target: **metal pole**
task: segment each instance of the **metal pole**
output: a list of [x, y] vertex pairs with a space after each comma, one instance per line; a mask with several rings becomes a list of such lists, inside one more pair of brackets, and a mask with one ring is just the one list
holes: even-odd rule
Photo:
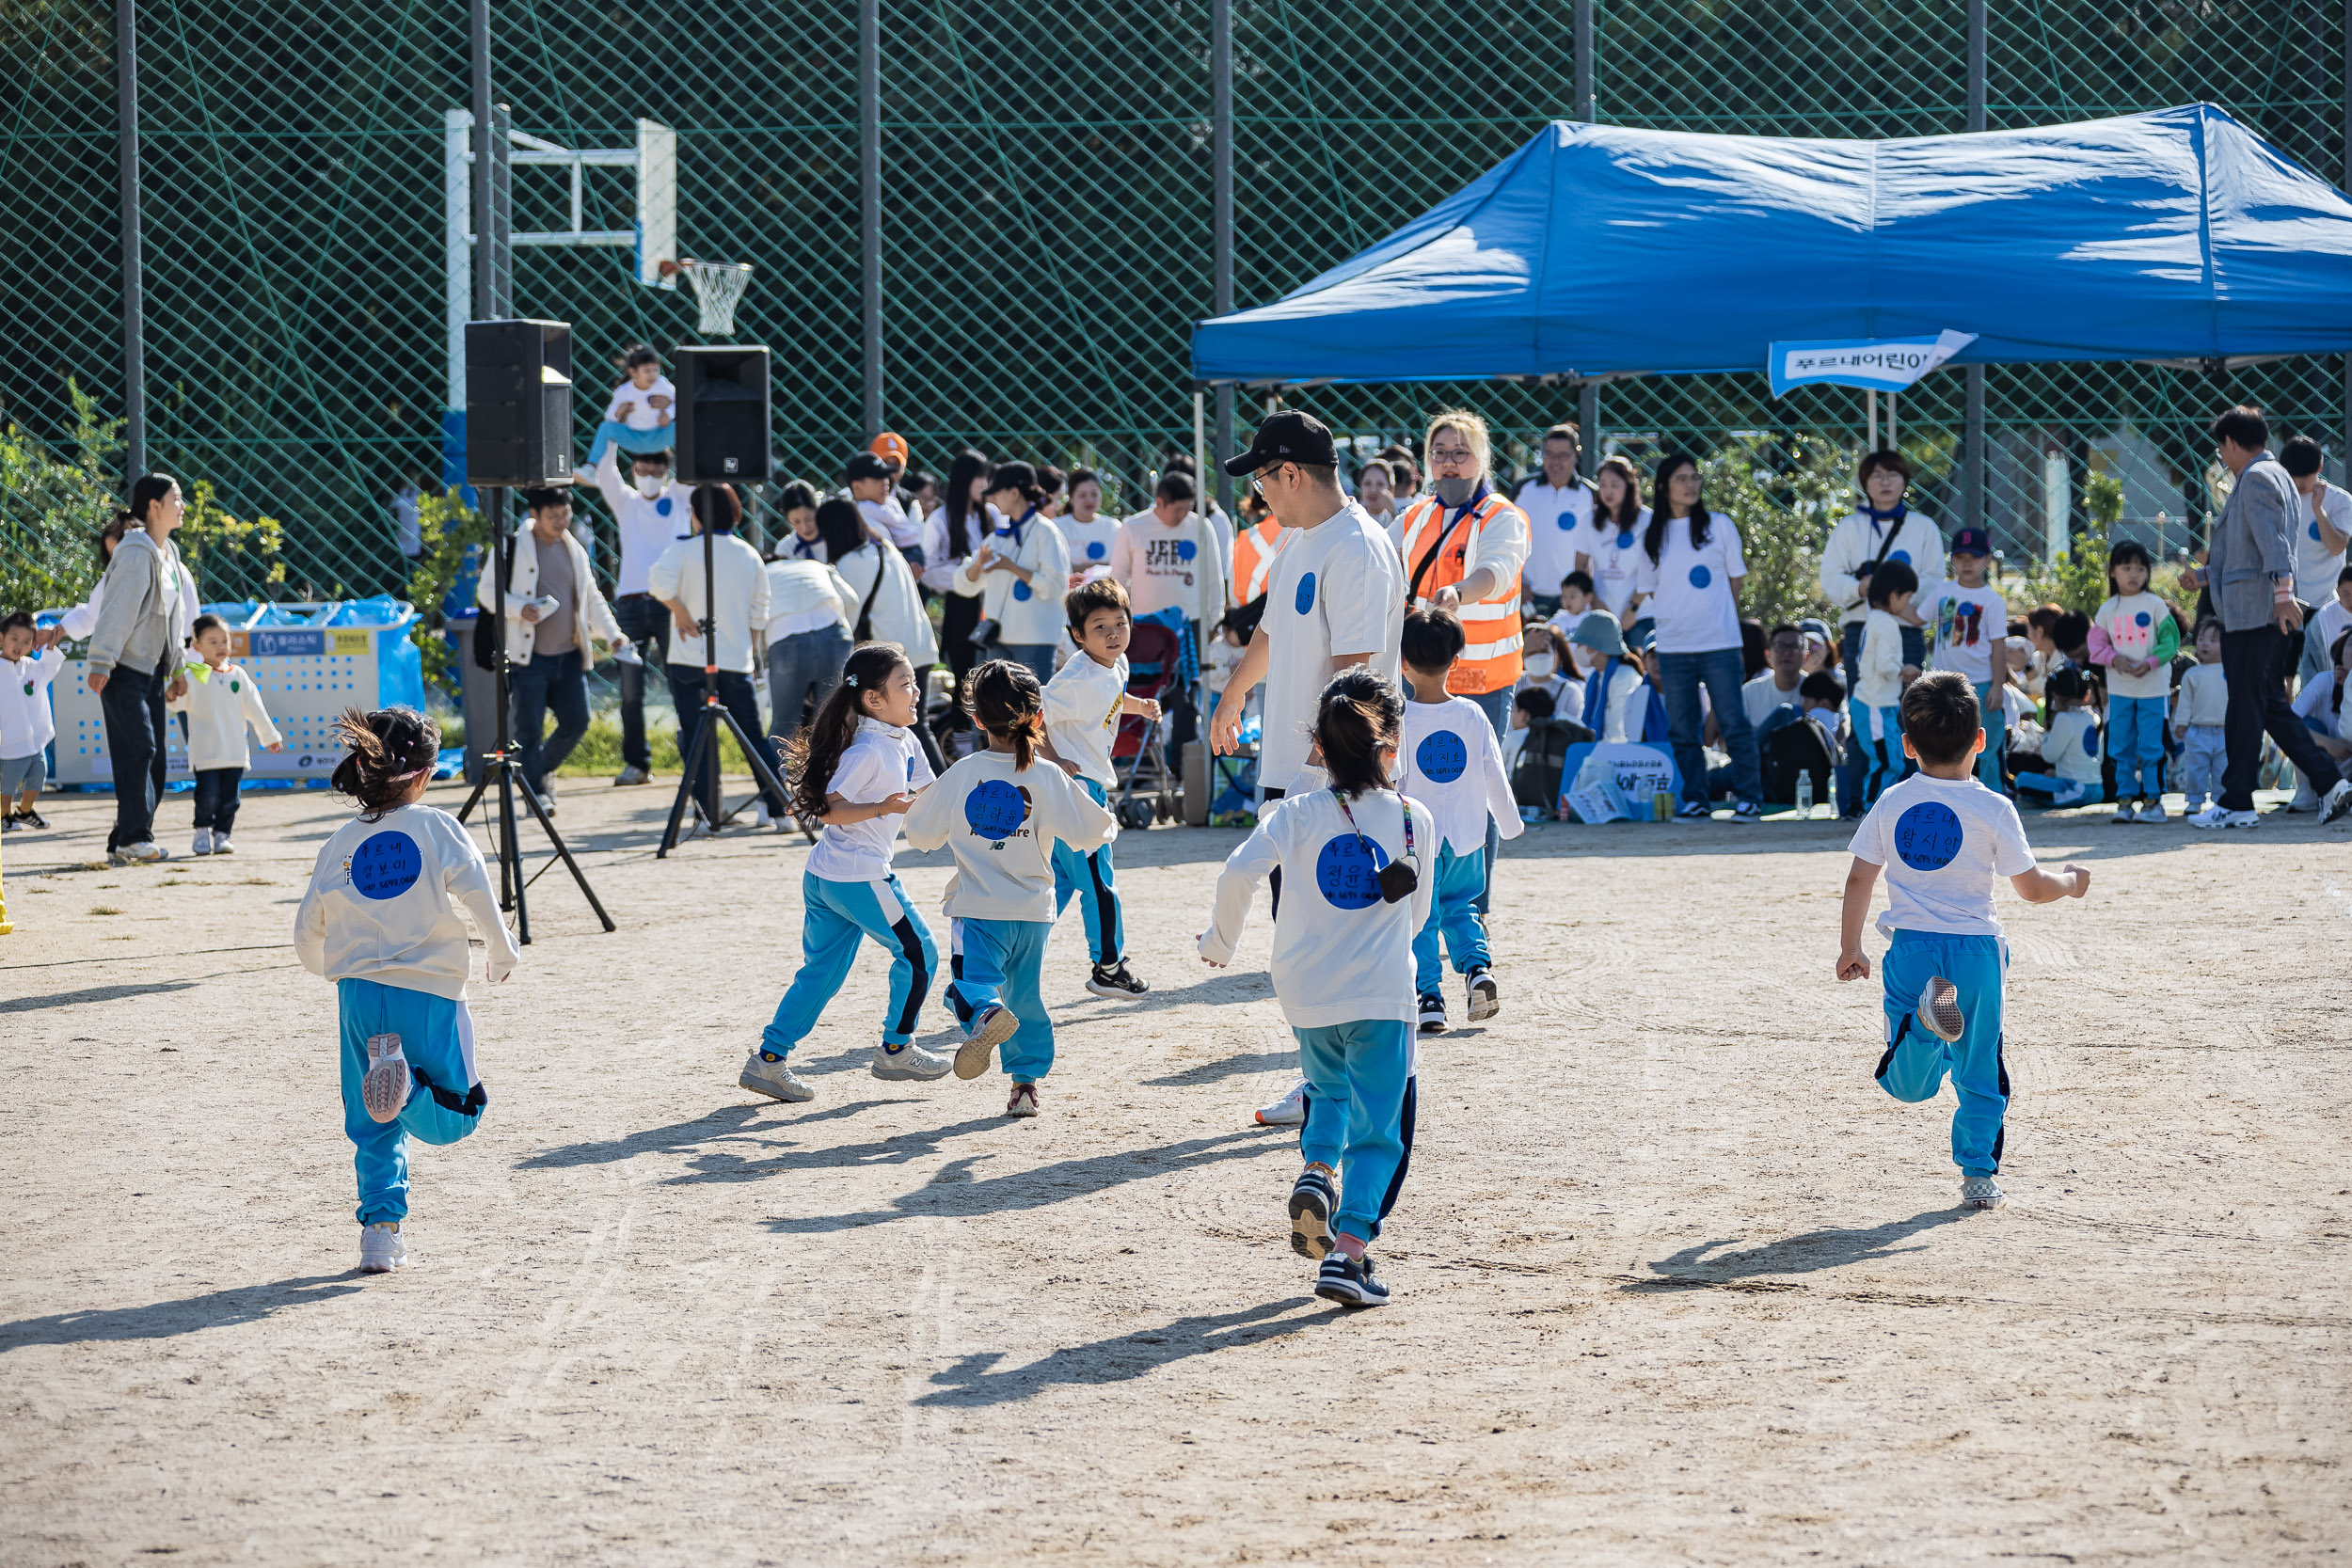
[[1597, 119], [1595, 49], [1595, 0], [1575, 0], [1573, 11], [1573, 58], [1574, 80], [1570, 119], [1589, 123]]
[[141, 211], [135, 0], [116, 0], [119, 114], [119, 184], [123, 299], [125, 462], [133, 479], [147, 470], [147, 446], [144, 398], [144, 286], [140, 222]]
[[[1232, 70], [1232, 0], [1211, 0], [1211, 51], [1213, 144], [1213, 184], [1214, 314], [1223, 317], [1234, 309], [1234, 274], [1233, 143], [1235, 124]], [[1216, 460], [1215, 491], [1218, 503], [1233, 515], [1230, 480], [1223, 470], [1223, 461], [1235, 451], [1235, 389], [1230, 382], [1216, 388]]]
[[[2352, 6], [2347, 6], [2344, 17], [2344, 116], [2343, 166], [2340, 171], [2340, 186], [2352, 182]], [[2344, 419], [2342, 460], [2345, 474], [2352, 475], [2352, 354], [2344, 357]]]
[[469, 10], [473, 161], [471, 172], [473, 231], [473, 306], [478, 320], [497, 319], [494, 248], [490, 234], [493, 226], [492, 150], [494, 133], [488, 0], [471, 0]]
[[[1963, 521], [1970, 527], [1986, 528], [1988, 515], [1986, 486], [1988, 461], [1986, 420], [1986, 369], [1979, 364], [1963, 367], [1965, 392], [1965, 421], [1962, 483]], [[1989, 33], [1988, 0], [1968, 0], [1967, 130], [1979, 133], [1987, 128]]]
[[859, 96], [862, 204], [865, 437], [869, 440], [884, 428], [882, 338], [880, 58], [880, 0], [859, 0]]
[[511, 177], [513, 140], [511, 109], [506, 103], [496, 103], [492, 107], [488, 181], [490, 205], [483, 224], [490, 283], [487, 307], [495, 320], [514, 318]]

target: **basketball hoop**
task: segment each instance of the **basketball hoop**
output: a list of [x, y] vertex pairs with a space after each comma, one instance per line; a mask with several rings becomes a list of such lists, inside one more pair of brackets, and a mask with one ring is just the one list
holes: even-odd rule
[[734, 330], [734, 314], [754, 268], [748, 263], [711, 262], [683, 259], [660, 262], [660, 271], [663, 277], [682, 274], [696, 299], [698, 310], [697, 331], [706, 334], [731, 334]]

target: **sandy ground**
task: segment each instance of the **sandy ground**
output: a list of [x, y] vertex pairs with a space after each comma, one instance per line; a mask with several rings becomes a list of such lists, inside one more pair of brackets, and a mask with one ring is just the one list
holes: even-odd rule
[[[1003, 1080], [886, 1085], [866, 1074], [883, 974], [871, 950], [806, 1054], [819, 1100], [788, 1109], [740, 1093], [733, 1076], [797, 956], [799, 840], [749, 835], [651, 856], [666, 792], [569, 784], [562, 816], [622, 928], [600, 934], [559, 869], [534, 889], [535, 941], [513, 983], [474, 996], [492, 1107], [478, 1136], [417, 1157], [412, 1269], [360, 1277], [335, 1084], [333, 993], [293, 960], [289, 918], [337, 803], [319, 794], [250, 797], [234, 861], [93, 869], [108, 801], [61, 800], [53, 834], [10, 837], [0, 986], [8, 1264], [0, 1273], [0, 1560], [9, 1563], [455, 1561], [642, 1563], [1895, 1563], [2337, 1560], [2352, 1534], [2345, 1256], [2352, 1232], [2342, 936], [2352, 902], [2351, 834], [2280, 816], [2228, 838], [2060, 816], [2029, 824], [2042, 853], [2093, 864], [2093, 898], [2010, 917], [2009, 1210], [1963, 1215], [1946, 1146], [1949, 1102], [1905, 1108], [1874, 1087], [1878, 990], [1831, 982], [1844, 836], [1829, 823], [1544, 829], [1508, 850], [1496, 900], [1502, 1016], [1423, 1046], [1422, 1125], [1410, 1184], [1382, 1250], [1399, 1300], [1359, 1316], [1317, 1302], [1284, 1237], [1294, 1142], [1248, 1119], [1288, 1084], [1294, 1054], [1262, 973], [1206, 971], [1190, 952], [1230, 832], [1161, 830], [1120, 846], [1143, 1004], [1088, 997], [1073, 911], [1048, 981], [1062, 1053], [1040, 1121], [1003, 1121]], [[935, 911], [942, 859], [902, 856], [904, 879]]]

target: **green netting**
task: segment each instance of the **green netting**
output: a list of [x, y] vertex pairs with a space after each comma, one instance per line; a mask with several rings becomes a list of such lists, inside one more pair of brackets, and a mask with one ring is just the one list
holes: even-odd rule
[[[214, 484], [230, 512], [282, 518], [291, 586], [321, 593], [397, 590], [405, 580], [388, 502], [405, 476], [437, 479], [445, 394], [444, 111], [469, 104], [466, 8], [453, 0], [298, 0], [260, 8], [209, 0], [145, 0], [141, 7], [151, 463]], [[960, 448], [1103, 466], [1132, 484], [1193, 438], [1185, 334], [1212, 302], [1210, 8], [1200, 0], [1144, 6], [1045, 0], [1014, 17], [967, 0], [883, 0], [882, 91], [886, 419], [936, 470]], [[628, 147], [641, 115], [680, 133], [680, 249], [756, 267], [734, 336], [777, 349], [776, 449], [787, 470], [826, 480], [863, 437], [856, 7], [771, 3], [600, 9], [499, 0], [492, 12], [498, 89], [520, 130], [572, 148]], [[1559, 3], [1242, 0], [1234, 7], [1238, 299], [1267, 300], [1417, 214], [1572, 108], [1571, 8]], [[1, 308], [15, 363], [0, 418], [72, 457], [71, 383], [120, 411], [121, 338], [113, 8], [87, 0], [0, 0], [8, 130], [0, 134], [0, 265], [14, 281]], [[1594, 75], [1601, 119], [1664, 128], [1807, 135], [1931, 135], [1966, 126], [1965, 0], [1868, 0], [1810, 8], [1752, 0], [1600, 3]], [[1988, 122], [2040, 124], [2203, 99], [2226, 105], [2326, 179], [2343, 180], [2345, 7], [2258, 0], [2038, 0], [1991, 8]], [[2219, 376], [2146, 367], [1997, 369], [1988, 373], [1985, 516], [2005, 549], [2037, 553], [2097, 471], [2124, 481], [2126, 527], [2179, 529], [2204, 505], [2196, 422], [2221, 400], [2252, 399], [2336, 449], [2345, 412], [2341, 359], [2278, 362]], [[584, 451], [611, 357], [635, 341], [693, 341], [691, 296], [638, 286], [627, 248], [517, 250], [516, 309], [575, 323]], [[1760, 375], [1611, 384], [1600, 391], [1602, 439], [1637, 451], [1757, 430], [1861, 437], [1862, 394], [1817, 388], [1773, 401]], [[1513, 456], [1577, 404], [1572, 386], [1493, 385], [1306, 388], [1292, 395], [1369, 450], [1454, 403], [1486, 411]], [[1953, 515], [1963, 378], [1943, 373], [1901, 400], [1903, 440], [1929, 471], [1925, 504]], [[516, 228], [568, 228], [568, 186], [555, 171], [516, 171]], [[625, 228], [632, 188], [623, 171], [588, 171], [584, 226]]]

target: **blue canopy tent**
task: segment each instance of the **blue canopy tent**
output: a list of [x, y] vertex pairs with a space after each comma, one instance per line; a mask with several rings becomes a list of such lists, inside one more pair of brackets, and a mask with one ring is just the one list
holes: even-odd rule
[[1196, 380], [1248, 384], [1604, 377], [1765, 370], [1772, 344], [1976, 334], [1951, 364], [2123, 360], [2211, 363], [2352, 348], [2352, 199], [2296, 166], [2220, 108], [2198, 104], [2073, 125], [1881, 141], [1816, 140], [1704, 135], [1556, 121], [1496, 168], [1402, 230], [1271, 304], [1196, 324], [1191, 345]]

